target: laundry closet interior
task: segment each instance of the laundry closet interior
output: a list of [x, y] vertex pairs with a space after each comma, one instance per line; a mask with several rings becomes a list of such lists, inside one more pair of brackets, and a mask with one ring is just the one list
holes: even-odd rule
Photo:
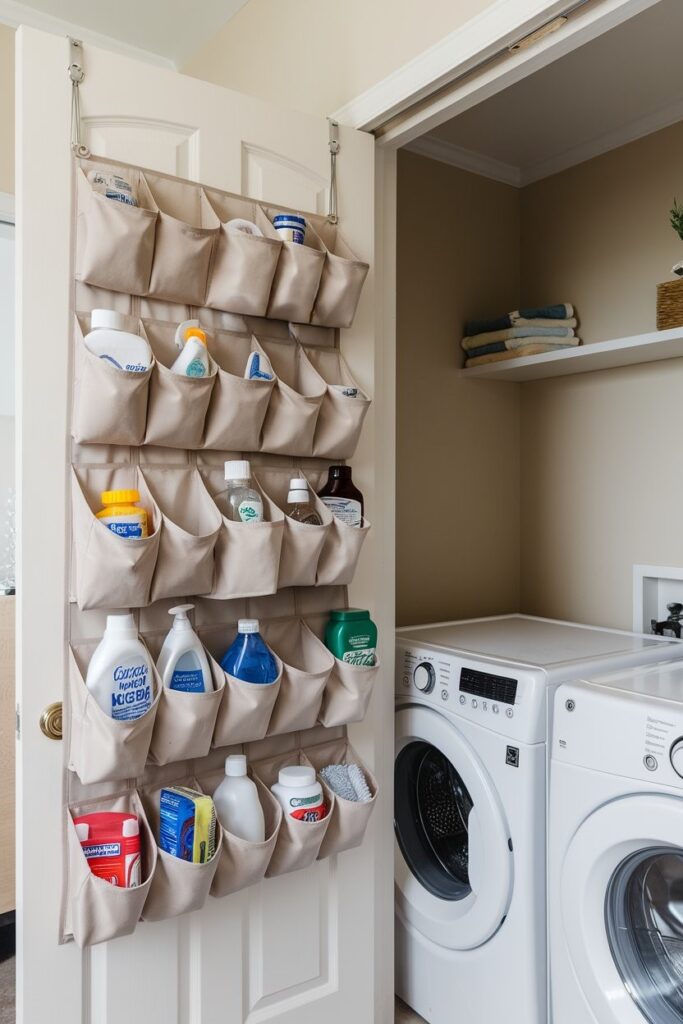
[[[683, 498], [683, 479], [677, 468], [677, 413], [683, 381], [683, 329], [656, 334], [656, 289], [683, 255], [683, 245], [668, 222], [674, 198], [683, 195], [683, 105], [677, 49], [683, 34], [683, 10], [677, 0], [662, 1], [458, 115], [398, 153], [397, 280], [397, 622], [398, 626], [515, 612], [631, 629], [633, 564], [680, 565], [683, 545], [676, 514]], [[567, 358], [538, 356], [521, 363], [496, 363], [465, 372], [461, 344], [466, 319], [491, 319], [512, 310], [565, 302], [574, 305], [582, 345]], [[607, 342], [599, 361], [590, 346]]]

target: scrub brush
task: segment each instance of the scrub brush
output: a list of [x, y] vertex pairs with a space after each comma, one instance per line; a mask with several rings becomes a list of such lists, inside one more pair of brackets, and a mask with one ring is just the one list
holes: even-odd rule
[[362, 770], [357, 764], [331, 764], [321, 769], [319, 774], [332, 791], [342, 799], [353, 802], [367, 802], [373, 798]]

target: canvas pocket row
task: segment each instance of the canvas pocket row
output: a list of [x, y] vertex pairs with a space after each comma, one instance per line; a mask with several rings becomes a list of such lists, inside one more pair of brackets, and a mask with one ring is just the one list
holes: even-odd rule
[[[151, 363], [147, 369], [129, 370], [91, 350], [85, 340], [91, 329], [90, 314], [78, 314], [75, 319], [74, 342], [75, 384], [71, 435], [80, 443], [109, 444], [139, 446], [143, 444], [194, 450], [206, 449], [340, 459], [353, 457], [370, 401], [358, 386], [340, 352], [333, 348], [305, 347], [292, 340], [258, 338], [252, 334], [211, 328], [208, 334], [206, 367], [196, 376], [172, 369], [180, 353], [176, 343], [177, 324], [150, 319], [123, 318], [128, 331], [145, 339], [151, 351]], [[260, 373], [249, 375], [254, 359], [258, 359]]]
[[[208, 307], [233, 313], [341, 328], [352, 325], [369, 266], [353, 254], [336, 227], [321, 216], [295, 214], [302, 228], [295, 240], [283, 239], [274, 222], [277, 216], [293, 212], [266, 207], [246, 198], [132, 168], [113, 167], [94, 161], [83, 161], [76, 167], [78, 202], [76, 280], [111, 291], [154, 298], [195, 307]], [[114, 172], [130, 184], [129, 194], [108, 195], [98, 188], [97, 178]]]
[[72, 468], [73, 547], [71, 595], [81, 609], [104, 608], [139, 608], [161, 599], [195, 596], [228, 599], [270, 595], [285, 587], [343, 585], [351, 582], [370, 523], [355, 528], [332, 516], [310, 486], [309, 493], [321, 520], [319, 525], [301, 523], [285, 514], [288, 483], [297, 470], [264, 470], [258, 474], [264, 520], [257, 522], [234, 521], [229, 514], [223, 472], [189, 467], [110, 465]]
[[[138, 717], [115, 716], [87, 686], [88, 667], [98, 642], [81, 643], [69, 649], [68, 687], [70, 712], [68, 726], [68, 766], [84, 785], [142, 777], [147, 764], [162, 765], [203, 758], [212, 750], [256, 741], [262, 738], [307, 730], [319, 723], [339, 725], [361, 720], [365, 716], [380, 663], [369, 667], [349, 665], [336, 659], [302, 619], [264, 621], [261, 632], [278, 665], [276, 678], [266, 685], [247, 682], [222, 669], [220, 662], [234, 636], [235, 626], [197, 630], [208, 657], [212, 687], [202, 691], [180, 691], [164, 686], [155, 666], [151, 673], [148, 709]], [[158, 657], [163, 637], [150, 637], [145, 640], [153, 665]]]

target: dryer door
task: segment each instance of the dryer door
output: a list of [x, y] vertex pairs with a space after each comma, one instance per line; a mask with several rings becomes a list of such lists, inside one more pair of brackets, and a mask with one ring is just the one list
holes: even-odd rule
[[683, 1024], [683, 799], [661, 793], [630, 795], [603, 805], [586, 819], [572, 838], [561, 869], [561, 909], [567, 946], [577, 977], [598, 1024]]
[[426, 707], [407, 707], [396, 713], [395, 800], [395, 852], [396, 910], [406, 921], [431, 941], [448, 948], [466, 950], [482, 945], [498, 930], [508, 910], [512, 893], [513, 863], [505, 815], [491, 779], [472, 747], [449, 720]]

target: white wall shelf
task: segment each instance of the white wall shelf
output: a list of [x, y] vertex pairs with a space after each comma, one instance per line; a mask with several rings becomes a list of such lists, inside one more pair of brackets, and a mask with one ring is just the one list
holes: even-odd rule
[[491, 379], [514, 382], [521, 382], [545, 379], [683, 357], [683, 327], [670, 330], [653, 332], [565, 349], [557, 351], [485, 364], [460, 370], [460, 376], [469, 379]]

